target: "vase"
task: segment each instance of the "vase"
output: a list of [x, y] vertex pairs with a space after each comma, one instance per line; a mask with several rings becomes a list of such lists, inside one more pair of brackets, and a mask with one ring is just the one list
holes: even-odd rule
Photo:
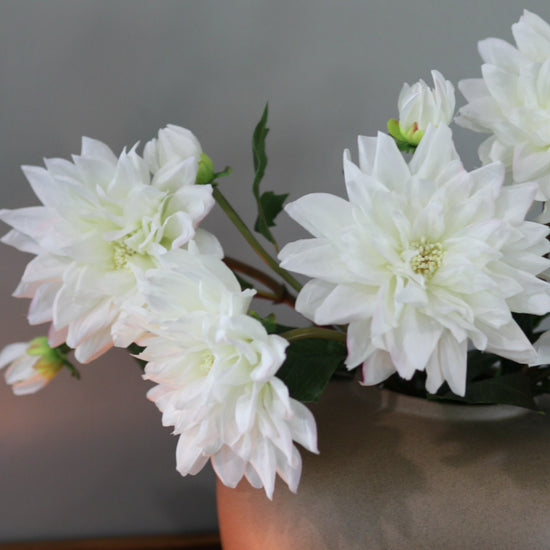
[[244, 481], [233, 490], [218, 483], [218, 510], [223, 550], [375, 550], [488, 549], [493, 548], [517, 550], [550, 548], [550, 416], [510, 406], [494, 405], [464, 405], [425, 400], [351, 382], [338, 381], [331, 384], [318, 403], [310, 405], [318, 424], [320, 455], [303, 452], [303, 472], [297, 494], [291, 493], [283, 482], [277, 484], [273, 500]]

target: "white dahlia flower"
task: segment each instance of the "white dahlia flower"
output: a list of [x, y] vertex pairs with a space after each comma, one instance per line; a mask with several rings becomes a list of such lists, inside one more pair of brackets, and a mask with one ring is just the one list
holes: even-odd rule
[[[458, 124], [478, 132], [492, 134], [480, 147], [479, 154], [483, 163], [502, 161], [509, 170], [513, 182], [537, 181], [539, 187], [536, 200], [547, 202], [550, 198], [550, 26], [537, 15], [525, 10], [519, 21], [512, 26], [516, 47], [503, 40], [491, 38], [479, 42], [478, 49], [483, 60], [482, 71], [483, 78], [462, 80], [459, 84], [459, 88], [469, 103], [461, 108], [456, 120]], [[550, 221], [550, 212], [547, 204], [540, 221]]]
[[422, 79], [412, 85], [405, 83], [402, 88], [398, 100], [399, 119], [390, 121], [389, 128], [393, 137], [410, 145], [417, 146], [422, 138], [429, 125], [438, 126], [442, 124], [449, 125], [453, 118], [455, 109], [455, 102], [454, 87], [450, 81], [446, 80], [439, 71], [431, 70], [434, 86], [432, 90]]
[[47, 338], [35, 338], [30, 342], [19, 342], [8, 345], [0, 351], [0, 369], [9, 365], [5, 374], [6, 382], [11, 385], [15, 395], [25, 395], [34, 393], [46, 386], [60, 371], [64, 364], [64, 357], [57, 350], [51, 349], [47, 342]]
[[167, 256], [162, 269], [150, 271], [143, 286], [149, 309], [144, 315], [148, 332], [138, 342], [147, 348], [139, 357], [147, 362], [144, 377], [158, 384], [147, 393], [162, 412], [164, 426], [174, 426], [174, 433], [179, 435], [176, 457], [178, 470], [182, 475], [197, 474], [210, 459], [220, 481], [234, 488], [244, 475], [254, 487], [264, 487], [268, 497], [272, 497], [277, 472], [295, 492], [301, 475], [301, 457], [293, 441], [317, 453], [315, 421], [309, 409], [289, 396], [287, 386], [274, 375], [285, 360], [286, 340], [276, 335], [268, 335], [260, 322], [245, 314], [252, 294], [248, 291], [241, 292], [233, 274], [219, 259], [192, 255], [178, 251]]
[[359, 137], [359, 166], [353, 164], [347, 151], [343, 157], [348, 200], [327, 194], [310, 194], [287, 206], [287, 213], [315, 237], [286, 245], [279, 255], [283, 267], [312, 277], [299, 294], [296, 309], [319, 325], [349, 323], [347, 367], [352, 368], [363, 362], [364, 383], [377, 384], [396, 371], [404, 378], [410, 379], [415, 371], [427, 371], [427, 390], [434, 393], [445, 380], [455, 394], [464, 395], [468, 339], [478, 349], [496, 353], [519, 362], [531, 363], [537, 359], [533, 348], [512, 317], [511, 312], [543, 314], [550, 310], [549, 284], [537, 277], [550, 263], [544, 256], [550, 249], [545, 225], [523, 220], [536, 194], [536, 184], [503, 186], [504, 168], [498, 162], [468, 173], [458, 159], [449, 127], [429, 128], [408, 165], [391, 138], [381, 133], [377, 138]]
[[37, 256], [28, 265], [16, 291], [15, 296], [32, 298], [29, 315], [31, 325], [51, 321], [50, 342], [54, 347], [64, 342], [76, 349], [76, 358], [82, 362], [89, 362], [112, 346], [111, 329], [123, 306], [140, 300], [135, 273], [156, 266], [159, 257], [169, 250], [184, 246], [213, 248], [220, 250], [214, 237], [196, 228], [214, 204], [211, 185], [195, 185], [198, 167], [197, 158], [191, 157], [167, 173], [153, 173], [134, 148], [117, 158], [109, 148], [99, 141], [83, 138], [81, 155], [73, 157], [73, 162], [60, 159], [45, 159], [45, 168], [29, 166], [22, 169], [43, 206], [0, 211], [0, 219], [14, 228], [2, 240], [6, 243]]

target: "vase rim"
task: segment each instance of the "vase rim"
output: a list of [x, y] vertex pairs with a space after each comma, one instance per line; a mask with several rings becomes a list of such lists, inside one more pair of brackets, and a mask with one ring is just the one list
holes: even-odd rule
[[[371, 389], [379, 393], [378, 397], [380, 409], [396, 411], [412, 415], [452, 421], [495, 421], [518, 417], [535, 412], [518, 406], [499, 404], [469, 404], [447, 401], [432, 400], [400, 393], [390, 389], [376, 387]], [[370, 389], [365, 387], [358, 388], [364, 391]]]

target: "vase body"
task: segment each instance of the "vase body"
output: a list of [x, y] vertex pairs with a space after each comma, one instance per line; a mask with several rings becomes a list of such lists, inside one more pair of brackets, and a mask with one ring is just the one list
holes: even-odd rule
[[218, 508], [223, 550], [373, 550], [377, 549], [410, 550], [493, 548], [516, 550], [550, 548], [550, 416], [505, 406], [467, 406], [422, 400], [348, 382], [332, 383], [320, 402], [310, 406], [318, 423], [320, 456], [302, 451], [303, 463], [302, 479], [297, 494], [292, 494], [283, 482], [277, 484], [273, 501], [244, 481], [234, 490], [218, 484]]

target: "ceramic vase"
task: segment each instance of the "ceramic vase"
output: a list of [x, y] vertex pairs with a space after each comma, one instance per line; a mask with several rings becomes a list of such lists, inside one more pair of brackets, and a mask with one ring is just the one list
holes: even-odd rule
[[513, 550], [550, 548], [550, 416], [510, 406], [490, 405], [473, 406], [438, 402], [403, 395], [373, 387], [362, 387], [355, 382], [339, 381], [331, 384], [319, 403], [310, 405], [318, 423], [320, 455], [314, 455], [302, 450], [303, 464], [302, 478], [297, 494], [291, 493], [283, 482], [277, 484], [273, 501], [244, 481], [235, 490], [218, 485], [218, 508], [223, 550], [396, 550], [509, 549]]

